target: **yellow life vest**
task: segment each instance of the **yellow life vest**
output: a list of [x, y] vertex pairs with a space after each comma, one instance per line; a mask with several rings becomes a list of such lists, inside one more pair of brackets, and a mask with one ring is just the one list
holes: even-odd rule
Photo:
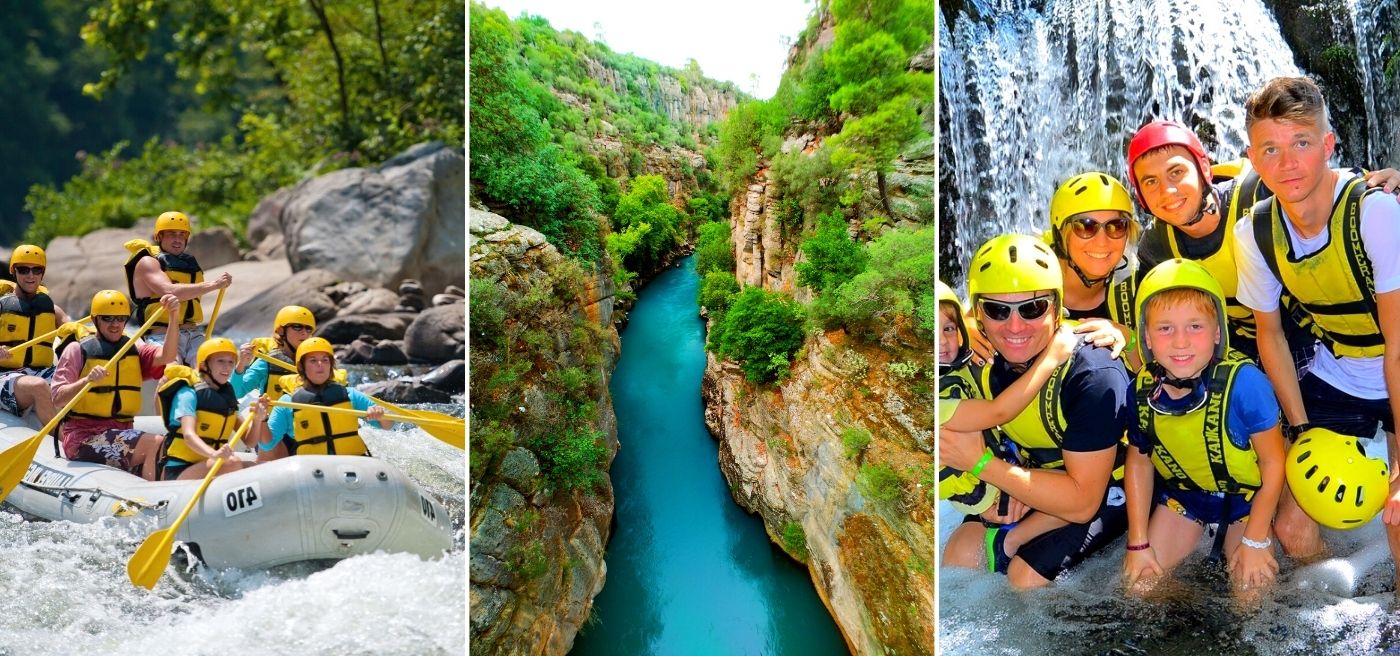
[[141, 388], [142, 376], [140, 358], [135, 348], [129, 350], [115, 366], [109, 364], [110, 359], [130, 339], [124, 335], [115, 343], [106, 341], [99, 336], [83, 339], [79, 344], [84, 360], [80, 375], [83, 379], [98, 365], [107, 367], [108, 375], [89, 389], [82, 397], [71, 412], [72, 416], [100, 419], [132, 420], [141, 407]]
[[1107, 289], [1109, 319], [1116, 323], [1126, 326], [1132, 331], [1137, 327], [1134, 319], [1135, 309], [1134, 305], [1138, 284], [1137, 276], [1130, 275], [1121, 281], [1109, 285]]
[[1222, 362], [1217, 362], [1206, 383], [1208, 396], [1203, 407], [1179, 416], [1166, 415], [1153, 411], [1147, 399], [1157, 385], [1154, 376], [1145, 371], [1138, 375], [1135, 387], [1139, 424], [1152, 446], [1151, 459], [1157, 472], [1169, 486], [1181, 490], [1243, 494], [1247, 500], [1259, 489], [1262, 479], [1258, 465], [1257, 453], [1250, 447], [1242, 449], [1233, 444], [1227, 435], [1227, 415], [1229, 399], [1235, 379], [1242, 366], [1251, 363], [1244, 354], [1230, 349]]
[[[14, 293], [0, 298], [0, 345], [8, 347], [18, 345], [35, 337], [53, 331], [57, 326], [53, 301], [46, 293], [41, 292], [29, 299], [22, 299]], [[22, 351], [12, 352], [9, 358], [0, 361], [0, 369], [15, 370], [23, 367], [41, 369], [53, 366], [55, 361], [52, 340], [33, 345]]]
[[[1252, 342], [1256, 339], [1257, 332], [1252, 310], [1237, 300], [1238, 270], [1233, 254], [1234, 227], [1239, 219], [1254, 204], [1261, 189], [1267, 192], [1255, 170], [1244, 159], [1244, 164], [1234, 167], [1236, 181], [1230, 194], [1223, 199], [1223, 205], [1220, 209], [1223, 232], [1220, 245], [1213, 253], [1194, 259], [1205, 267], [1221, 286], [1225, 297], [1227, 322], [1233, 333]], [[1188, 258], [1179, 243], [1179, 231], [1174, 227], [1169, 227], [1165, 230], [1166, 242], [1173, 256], [1177, 258]], [[1212, 173], [1217, 172], [1217, 166], [1212, 166]]]
[[[142, 325], [146, 321], [148, 308], [159, 305], [159, 297], [138, 297], [133, 283], [137, 264], [146, 257], [154, 257], [159, 261], [161, 268], [172, 282], [179, 284], [199, 283], [204, 281], [203, 272], [195, 258], [187, 252], [177, 255], [161, 252], [158, 246], [152, 245], [141, 246], [145, 240], [134, 240], [128, 243], [128, 249], [132, 251], [124, 266], [129, 291], [128, 296], [133, 301], [133, 319]], [[203, 320], [202, 306], [199, 297], [180, 303], [184, 309], [180, 320], [181, 324], [200, 324]], [[162, 327], [168, 323], [167, 318], [163, 317], [154, 324]]]
[[[277, 376], [272, 373], [273, 364], [269, 369], [269, 379], [266, 387], [281, 393], [292, 394], [304, 386], [304, 381], [299, 374], [293, 373]], [[337, 368], [333, 372], [331, 380], [341, 385], [348, 385], [348, 374], [347, 370]]]
[[[359, 419], [352, 414], [297, 410], [293, 410], [293, 440], [292, 455], [369, 455], [367, 447], [359, 435]], [[292, 402], [339, 408], [352, 408], [347, 389], [343, 385], [328, 382], [318, 393], [304, 388], [297, 391], [292, 395]]]
[[215, 388], [201, 381], [193, 382], [191, 378], [171, 376], [176, 365], [167, 367], [168, 380], [157, 392], [159, 414], [166, 422], [168, 429], [165, 442], [166, 456], [190, 463], [196, 463], [205, 459], [189, 446], [180, 427], [180, 422], [172, 419], [170, 415], [176, 396], [181, 390], [192, 387], [196, 396], [195, 433], [207, 444], [216, 451], [228, 442], [233, 433], [238, 409], [238, 400], [230, 383]]
[[1295, 256], [1279, 205], [1273, 198], [1260, 202], [1253, 209], [1253, 234], [1266, 264], [1288, 293], [1295, 297], [1314, 322], [1314, 332], [1336, 357], [1376, 357], [1384, 354], [1385, 346], [1379, 325], [1372, 265], [1365, 252], [1360, 230], [1362, 199], [1369, 191], [1363, 177], [1358, 175], [1348, 181], [1333, 207], [1327, 228], [1327, 245], [1316, 252], [1302, 257]]

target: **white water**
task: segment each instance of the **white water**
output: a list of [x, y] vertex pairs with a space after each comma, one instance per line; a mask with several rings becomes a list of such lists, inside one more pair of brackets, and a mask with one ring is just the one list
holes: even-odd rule
[[107, 523], [91, 525], [24, 521], [7, 506], [0, 514], [0, 550], [6, 562], [0, 569], [0, 654], [32, 656], [86, 654], [260, 654], [411, 655], [460, 654], [465, 652], [464, 454], [415, 429], [387, 430], [366, 427], [361, 431], [374, 454], [393, 463], [448, 506], [456, 530], [452, 554], [429, 562], [410, 555], [377, 553], [325, 565], [297, 564], [266, 571], [202, 571], [175, 577], [169, 570], [152, 592], [130, 584], [125, 569], [128, 558], [153, 527]]
[[1395, 0], [1349, 0], [1352, 30], [1357, 42], [1356, 52], [1363, 85], [1363, 92], [1368, 128], [1367, 151], [1362, 161], [1375, 168], [1400, 167], [1400, 120], [1396, 120], [1396, 100], [1386, 92], [1394, 93], [1398, 86], [1394, 84], [1386, 85], [1384, 65], [1400, 48], [1400, 44], [1394, 43], [1395, 33], [1394, 23], [1400, 20], [1400, 4]]

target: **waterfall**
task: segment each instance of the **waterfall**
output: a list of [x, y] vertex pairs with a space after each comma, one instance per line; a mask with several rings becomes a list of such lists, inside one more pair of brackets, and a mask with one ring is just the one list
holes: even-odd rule
[[1356, 49], [1357, 63], [1362, 84], [1368, 131], [1365, 163], [1376, 168], [1391, 167], [1400, 168], [1400, 120], [1396, 120], [1399, 86], [1395, 82], [1396, 74], [1387, 74], [1387, 66], [1400, 52], [1400, 45], [1393, 42], [1397, 34], [1394, 26], [1400, 19], [1400, 8], [1396, 0], [1348, 0]]
[[1104, 170], [1124, 179], [1126, 143], [1139, 126], [1154, 118], [1170, 118], [1214, 128], [1204, 139], [1214, 159], [1225, 160], [1243, 156], [1246, 143], [1243, 104], [1249, 93], [1271, 77], [1300, 74], [1276, 22], [1260, 0], [1224, 3], [1213, 0], [1047, 0], [1040, 9], [1025, 0], [973, 3], [978, 19], [961, 13], [952, 24], [938, 23], [942, 141], [939, 164], [952, 170], [945, 178], [955, 187], [939, 209], [951, 214], [956, 234], [941, 254], [963, 271], [973, 248], [994, 235], [1010, 231], [1037, 233], [1046, 225], [1049, 200], [1059, 182], [1084, 170]]

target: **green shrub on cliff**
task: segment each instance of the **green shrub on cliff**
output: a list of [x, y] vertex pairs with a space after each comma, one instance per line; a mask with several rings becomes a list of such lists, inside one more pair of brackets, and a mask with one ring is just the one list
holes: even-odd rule
[[878, 502], [887, 504], [895, 502], [901, 498], [903, 494], [902, 490], [904, 482], [896, 471], [888, 465], [881, 463], [861, 465], [857, 477], [857, 485], [862, 494]]
[[833, 212], [820, 218], [818, 231], [802, 242], [801, 249], [807, 260], [795, 265], [799, 284], [809, 287], [821, 294], [850, 280], [865, 270], [869, 257], [863, 247], [851, 238], [839, 212]]
[[711, 271], [705, 274], [699, 293], [699, 302], [710, 314], [711, 319], [716, 323], [722, 322], [725, 314], [739, 290], [739, 286], [734, 275], [727, 271]]
[[781, 537], [783, 546], [786, 552], [801, 562], [807, 562], [809, 554], [804, 528], [799, 522], [789, 521], [782, 526]]
[[699, 225], [697, 232], [697, 243], [695, 253], [697, 275], [704, 276], [713, 271], [734, 272], [735, 262], [731, 237], [731, 225], [726, 221], [713, 221]]
[[786, 376], [792, 356], [803, 343], [803, 310], [795, 301], [779, 293], [767, 291], [757, 287], [748, 287], [737, 295], [721, 322], [717, 323], [711, 335], [711, 347], [716, 353], [739, 362], [747, 380], [755, 383], [769, 381]]
[[638, 229], [645, 224], [648, 228], [639, 232], [632, 246], [621, 263], [629, 270], [636, 272], [650, 272], [658, 268], [666, 257], [678, 244], [678, 232], [685, 215], [672, 204], [665, 178], [657, 175], [645, 175], [632, 179], [629, 190], [620, 197], [613, 218], [614, 228], [619, 231]]
[[932, 323], [928, 314], [933, 292], [934, 229], [929, 227], [914, 231], [903, 229], [887, 231], [865, 247], [869, 263], [865, 270], [820, 296], [811, 308], [814, 319], [823, 326], [843, 326], [855, 334], [870, 336], [896, 322], [906, 322], [919, 334], [932, 337]]

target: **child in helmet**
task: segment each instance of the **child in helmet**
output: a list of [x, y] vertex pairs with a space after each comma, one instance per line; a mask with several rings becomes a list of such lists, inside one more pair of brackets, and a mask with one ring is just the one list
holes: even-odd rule
[[240, 390], [254, 390], [277, 398], [293, 390], [280, 387], [284, 372], [280, 368], [273, 370], [267, 361], [253, 356], [255, 352], [262, 351], [269, 357], [280, 360], [294, 367], [293, 357], [301, 344], [313, 334], [316, 328], [315, 315], [306, 307], [290, 305], [281, 308], [275, 316], [271, 338], [257, 338], [240, 346], [236, 374], [241, 383]]
[[[203, 478], [217, 459], [226, 460], [219, 473], [227, 473], [252, 465], [237, 458], [228, 442], [242, 421], [238, 416], [238, 398], [231, 379], [239, 353], [231, 340], [219, 337], [205, 341], [197, 351], [198, 376], [177, 364], [166, 368], [167, 381], [158, 392], [158, 405], [169, 429], [165, 439], [165, 459], [162, 469], [162, 480]], [[262, 397], [253, 407], [253, 416], [249, 420], [261, 423], [267, 417], [267, 401]]]
[[1229, 346], [1225, 299], [1220, 285], [1201, 263], [1175, 258], [1157, 266], [1142, 279], [1137, 298], [1141, 355], [1144, 366], [1134, 385], [1140, 420], [1131, 432], [1125, 482], [1128, 505], [1128, 541], [1123, 573], [1130, 593], [1147, 593], [1194, 550], [1208, 524], [1217, 525], [1211, 556], [1217, 560], [1223, 552], [1236, 595], [1247, 599], [1271, 585], [1278, 570], [1270, 529], [1284, 484], [1284, 449], [1277, 402], [1267, 378], [1257, 366]]
[[[321, 412], [277, 407], [268, 415], [267, 428], [258, 435], [260, 462], [297, 454], [369, 455], [368, 449], [358, 434], [358, 418], [347, 413]], [[282, 396], [280, 401], [366, 411], [365, 418], [387, 429], [393, 421], [382, 418], [386, 410], [357, 390], [345, 386], [334, 379], [335, 357], [331, 344], [325, 338], [313, 337], [302, 342], [296, 353], [296, 364], [302, 383], [296, 391]]]

